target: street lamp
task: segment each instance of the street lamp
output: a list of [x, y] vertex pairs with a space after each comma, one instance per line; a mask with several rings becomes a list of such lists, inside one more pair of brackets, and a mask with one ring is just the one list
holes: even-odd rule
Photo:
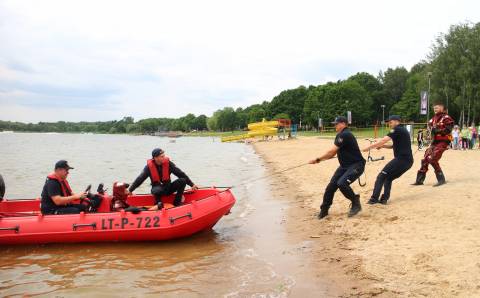
[[432, 74], [432, 72], [429, 72], [427, 73], [428, 77], [428, 88], [427, 105], [427, 122], [429, 119], [429, 114], [430, 98], [430, 85], [431, 87], [430, 81]]
[[382, 104], [381, 106], [382, 110], [382, 123], [381, 121], [382, 125], [385, 123], [384, 118], [384, 111], [385, 105]]
[[383, 104], [381, 105], [382, 111], [382, 123], [381, 121], [382, 127], [382, 136], [384, 136], [384, 125], [385, 127], [384, 123], [385, 125], [384, 116], [384, 111], [385, 105]]
[[350, 121], [351, 119], [349, 117], [348, 109], [349, 111], [348, 105], [349, 101], [347, 100], [345, 100], [346, 110], [346, 114], [349, 124], [351, 124]]
[[319, 111], [317, 111], [317, 122], [318, 132], [320, 132], [320, 122]]

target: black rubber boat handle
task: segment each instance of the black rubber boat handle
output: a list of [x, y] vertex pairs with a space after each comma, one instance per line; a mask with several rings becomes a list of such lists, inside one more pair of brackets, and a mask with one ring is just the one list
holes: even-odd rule
[[80, 227], [87, 227], [89, 226], [93, 228], [93, 230], [96, 230], [96, 223], [94, 222], [95, 223], [87, 224], [74, 224], [72, 225], [73, 231], [75, 231]]
[[14, 227], [0, 228], [0, 231], [4, 231], [11, 230], [15, 231], [15, 233], [19, 233], [19, 231], [20, 227], [18, 225]]
[[170, 224], [174, 224], [176, 220], [183, 218], [188, 217], [191, 219], [192, 219], [192, 215], [191, 212], [188, 212], [187, 214], [177, 217], [173, 218], [175, 217], [170, 217], [169, 220], [170, 220]]

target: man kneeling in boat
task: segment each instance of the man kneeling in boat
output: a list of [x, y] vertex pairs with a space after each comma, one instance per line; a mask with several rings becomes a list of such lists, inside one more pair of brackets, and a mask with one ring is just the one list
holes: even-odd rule
[[41, 210], [42, 214], [74, 214], [79, 213], [82, 211], [86, 211], [87, 206], [82, 204], [72, 204], [73, 201], [83, 199], [87, 197], [87, 193], [85, 192], [74, 194], [71, 189], [67, 180], [66, 179], [71, 168], [66, 160], [60, 160], [55, 164], [55, 168], [53, 173], [47, 176], [41, 195]]
[[[149, 177], [150, 177], [152, 187], [151, 192], [155, 197], [157, 205], [149, 210], [158, 210], [163, 208], [163, 204], [160, 197], [172, 194], [176, 192], [175, 198], [172, 205], [177, 206], [181, 205], [184, 191], [187, 184], [194, 190], [198, 189], [198, 188], [185, 173], [176, 166], [169, 158], [165, 156], [165, 152], [161, 148], [157, 148], [152, 151], [152, 159], [148, 160], [146, 165], [140, 174], [131, 185], [129, 189], [130, 194], [138, 187]], [[172, 173], [179, 178], [172, 182], [170, 178], [170, 173]]]

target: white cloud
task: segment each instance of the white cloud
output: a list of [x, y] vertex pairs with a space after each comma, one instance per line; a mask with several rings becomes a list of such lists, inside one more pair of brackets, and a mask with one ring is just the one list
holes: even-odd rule
[[284, 89], [344, 78], [359, 71], [365, 71], [375, 74], [380, 70], [401, 65], [409, 67], [425, 57], [436, 34], [447, 31], [450, 25], [467, 20], [478, 21], [480, 6], [474, 1], [234, 1], [1, 1], [0, 9], [0, 119], [25, 121], [90, 120], [111, 120], [130, 115], [138, 119], [148, 117], [179, 117], [189, 112], [209, 114], [225, 106], [244, 106], [270, 99]]

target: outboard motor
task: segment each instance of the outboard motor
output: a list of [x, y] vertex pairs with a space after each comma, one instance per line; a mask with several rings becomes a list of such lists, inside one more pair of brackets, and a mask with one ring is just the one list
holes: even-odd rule
[[129, 186], [129, 184], [120, 182], [115, 182], [113, 186], [113, 197], [111, 203], [111, 211], [119, 211], [123, 209], [129, 208], [129, 204], [127, 204], [127, 196], [128, 198], [127, 190]]

